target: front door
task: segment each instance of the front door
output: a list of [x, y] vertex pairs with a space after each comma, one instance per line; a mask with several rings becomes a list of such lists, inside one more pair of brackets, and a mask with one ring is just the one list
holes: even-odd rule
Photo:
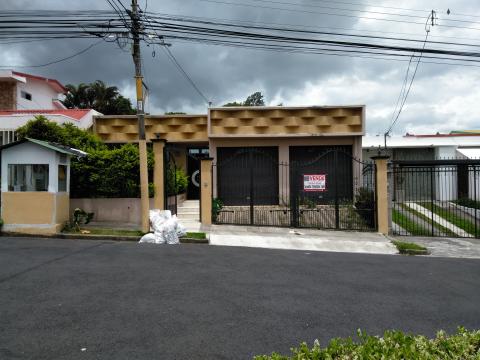
[[187, 162], [188, 182], [187, 197], [190, 200], [198, 200], [200, 197], [200, 159], [209, 157], [209, 149], [204, 147], [196, 147], [188, 149]]

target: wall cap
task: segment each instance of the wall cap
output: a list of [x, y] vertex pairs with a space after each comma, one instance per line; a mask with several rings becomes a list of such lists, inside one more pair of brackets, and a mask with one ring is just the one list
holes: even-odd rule
[[153, 138], [155, 139], [150, 139], [151, 142], [160, 142], [167, 143], [167, 140], [165, 139], [161, 139]]

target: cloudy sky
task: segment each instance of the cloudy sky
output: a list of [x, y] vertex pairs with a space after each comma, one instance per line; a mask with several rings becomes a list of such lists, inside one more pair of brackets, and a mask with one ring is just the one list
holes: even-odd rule
[[[287, 106], [365, 104], [367, 108], [367, 132], [372, 135], [382, 133], [388, 128], [407, 68], [407, 62], [321, 55], [284, 53], [168, 41], [173, 44], [170, 49], [204, 94], [217, 106], [229, 101], [243, 101], [251, 92], [262, 91], [268, 105], [283, 104]], [[397, 13], [428, 17], [428, 10], [435, 9], [441, 22], [448, 8], [455, 14], [480, 15], [480, 5], [477, 0], [407, 0], [401, 1], [335, 0], [282, 0], [262, 2], [258, 0], [224, 0], [236, 4], [255, 4], [259, 6], [243, 6], [196, 0], [148, 0], [148, 10], [163, 13], [235, 20], [321, 27], [321, 29], [334, 28], [352, 29], [352, 33], [423, 38], [426, 32], [423, 25], [319, 14], [326, 9], [311, 8], [312, 4], [353, 9]], [[421, 63], [406, 105], [394, 130], [395, 134], [444, 132], [463, 129], [480, 129], [480, 67], [452, 66]], [[55, 78], [65, 84], [102, 80], [108, 84], [118, 86], [123, 94], [134, 100], [133, 64], [130, 54], [111, 43], [101, 43], [84, 54], [68, 61], [42, 68], [17, 68], [17, 70]], [[206, 113], [206, 104], [158, 47], [142, 47], [146, 82], [150, 90], [146, 110], [156, 115], [169, 111], [183, 111], [189, 113]], [[73, 54], [96, 40], [57, 40], [25, 44], [0, 44], [0, 65], [24, 65], [41, 64]], [[1, 0], [0, 12], [5, 9], [65, 9], [74, 10], [110, 9], [106, 1], [98, 0]], [[432, 28], [429, 39], [480, 44], [480, 18], [471, 16], [458, 16], [454, 18], [479, 22], [467, 25], [478, 30], [437, 27]], [[423, 13], [381, 8], [377, 6], [427, 10]], [[393, 18], [386, 15], [375, 14], [376, 18]], [[145, 7], [145, 0], [139, 0], [141, 7]], [[427, 43], [427, 47], [440, 47]], [[290, 10], [277, 10], [273, 7]]]

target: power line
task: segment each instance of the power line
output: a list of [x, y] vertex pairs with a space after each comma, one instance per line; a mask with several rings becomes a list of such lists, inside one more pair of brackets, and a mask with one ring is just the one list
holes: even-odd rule
[[103, 42], [103, 40], [99, 40], [101, 41], [96, 42], [77, 52], [67, 57], [55, 60], [44, 64], [28, 65], [20, 65], [22, 66], [14, 65], [0, 65], [0, 68], [34, 68], [45, 67], [54, 64], [69, 60], [86, 52], [95, 46]]
[[192, 86], [198, 94], [202, 97], [206, 104], [210, 104], [208, 99], [198, 87], [192, 79], [177, 60], [168, 47], [164, 46], [161, 48], [166, 52], [167, 56], [182, 74], [186, 79]]
[[[411, 61], [413, 58], [413, 54], [409, 63], [400, 94], [395, 107], [393, 115], [393, 119], [390, 126], [384, 135], [385, 137], [385, 147], [387, 147], [386, 139], [398, 121], [408, 97], [417, 73], [421, 58], [427, 42], [430, 31], [429, 21], [431, 20], [432, 26], [434, 26], [435, 13], [432, 9], [431, 15], [427, 18], [426, 25], [426, 34], [422, 50], [418, 59], [416, 63], [415, 69], [409, 84], [408, 90], [406, 86], [408, 81], [408, 77], [410, 69]], [[397, 113], [397, 107], [400, 102], [400, 106]]]
[[[347, 14], [342, 14], [327, 12], [323, 12], [307, 10], [293, 9], [289, 9], [271, 6], [266, 6], [262, 5], [241, 3], [231, 2], [216, 0], [200, 0], [198, 1], [220, 4], [225, 5], [229, 5], [245, 7], [259, 8], [263, 9], [283, 11], [299, 13], [323, 15], [364, 19], [381, 21], [401, 23], [423, 25], [423, 23], [419, 22], [405, 20], [393, 19], [380, 18], [376, 17], [360, 16]], [[476, 28], [453, 25], [439, 25], [438, 26], [446, 27], [451, 28], [456, 28], [474, 30], [480, 31], [480, 28]]]

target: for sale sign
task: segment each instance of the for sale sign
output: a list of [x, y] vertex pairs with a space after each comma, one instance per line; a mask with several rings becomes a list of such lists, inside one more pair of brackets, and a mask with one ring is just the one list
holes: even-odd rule
[[304, 175], [304, 191], [312, 191], [321, 192], [326, 191], [326, 175], [324, 174], [310, 175], [305, 174], [307, 175]]

